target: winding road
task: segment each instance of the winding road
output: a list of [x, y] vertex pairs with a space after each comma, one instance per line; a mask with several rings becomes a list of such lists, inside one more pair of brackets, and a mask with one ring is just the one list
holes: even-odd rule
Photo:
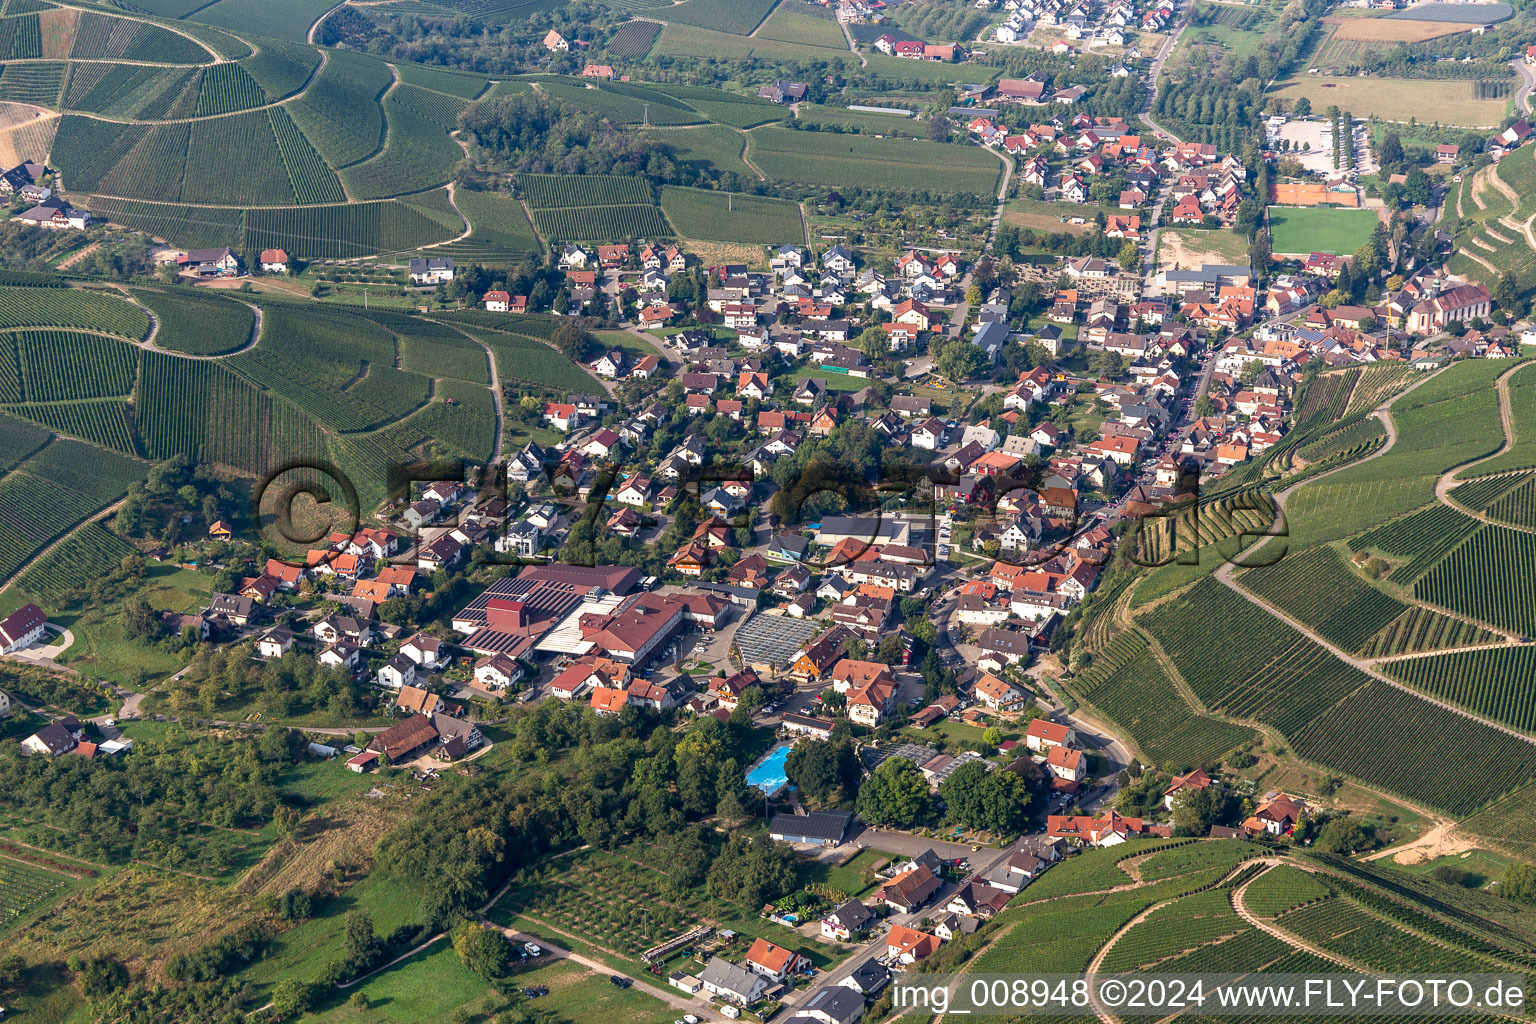
[[[1229, 560], [1216, 571], [1215, 578], [1236, 593], [1323, 647], [1336, 657], [1379, 682], [1410, 694], [1421, 700], [1527, 743], [1536, 744], [1536, 738], [1499, 722], [1432, 696], [1387, 676], [1375, 667], [1375, 660], [1362, 659], [1338, 647], [1311, 627], [1269, 601], [1242, 587], [1234, 575], [1240, 566]], [[1390, 413], [1391, 405], [1445, 370], [1426, 375], [1373, 410], [1373, 415], [1382, 423], [1387, 435], [1387, 441], [1367, 457], [1299, 482], [1274, 495], [1279, 521], [1284, 520], [1285, 504], [1297, 490], [1347, 469], [1354, 469], [1388, 453], [1396, 444], [1398, 433]], [[1271, 537], [1266, 537], [1248, 553], [1256, 556], [1269, 544]], [[1499, 377], [1501, 381], [1520, 367], [1518, 365]], [[1507, 389], [1500, 406], [1507, 407]]]

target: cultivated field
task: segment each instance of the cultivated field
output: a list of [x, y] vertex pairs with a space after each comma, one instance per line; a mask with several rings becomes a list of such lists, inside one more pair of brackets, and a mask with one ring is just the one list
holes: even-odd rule
[[804, 238], [804, 227], [798, 204], [785, 200], [669, 186], [662, 191], [661, 208], [679, 235], [686, 238], [755, 244], [779, 244]]
[[804, 184], [857, 186], [942, 193], [967, 192], [985, 195], [996, 190], [1000, 166], [996, 156], [978, 147], [964, 147], [918, 140], [877, 139], [872, 137], [796, 132], [780, 128], [767, 128], [752, 132], [747, 157], [771, 179]]
[[1389, 121], [1407, 122], [1412, 119], [1471, 128], [1491, 127], [1500, 124], [1506, 108], [1506, 100], [1476, 99], [1474, 82], [1463, 80], [1423, 80], [1376, 77], [1337, 77], [1325, 75], [1304, 75], [1276, 82], [1270, 92], [1290, 105], [1305, 95], [1316, 111], [1335, 105], [1360, 117], [1374, 117]]

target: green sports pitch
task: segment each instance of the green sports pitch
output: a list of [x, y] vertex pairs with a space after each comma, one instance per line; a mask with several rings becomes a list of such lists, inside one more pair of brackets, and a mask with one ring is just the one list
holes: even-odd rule
[[1319, 207], [1290, 207], [1270, 206], [1268, 210], [1272, 252], [1276, 255], [1307, 255], [1314, 252], [1341, 255], [1353, 254], [1370, 239], [1377, 222], [1377, 214], [1371, 210]]

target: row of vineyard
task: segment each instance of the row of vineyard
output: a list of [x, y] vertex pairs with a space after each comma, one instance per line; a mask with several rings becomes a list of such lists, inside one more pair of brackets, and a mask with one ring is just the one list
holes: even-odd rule
[[[388, 252], [403, 252], [446, 241], [463, 231], [462, 221], [445, 215], [437, 218], [424, 211], [423, 196], [415, 196], [410, 204], [396, 200], [289, 208], [246, 209], [196, 206], [94, 197], [90, 204], [94, 215], [185, 247], [217, 247], [227, 245], [239, 251], [281, 248], [300, 259], [353, 258]], [[327, 195], [329, 171], [312, 179], [295, 177], [292, 188], [311, 198]], [[279, 134], [279, 148], [286, 146]]]
[[1340, 557], [1334, 549], [1324, 546], [1284, 557], [1268, 566], [1253, 569], [1240, 576], [1241, 585], [1314, 629], [1327, 640], [1346, 651], [1355, 652], [1406, 609], [1405, 605], [1365, 582]]
[[1171, 957], [1213, 941], [1248, 930], [1249, 926], [1238, 917], [1231, 905], [1227, 888], [1217, 888], [1158, 908], [1119, 937], [1102, 960], [1099, 970], [1110, 973], [1146, 969]]
[[146, 468], [142, 463], [75, 441], [61, 440], [48, 445], [0, 480], [0, 578], [9, 577], [38, 551], [107, 504], [124, 495], [130, 482], [142, 478]]
[[[1283, 732], [1302, 758], [1456, 815], [1467, 813], [1529, 781], [1536, 772], [1536, 746], [1396, 688], [1379, 683], [1335, 657], [1209, 577], [1143, 616], [1140, 623], [1155, 635], [1197, 697], [1219, 713], [1266, 722]], [[1458, 764], [1454, 774], [1442, 770], [1445, 763]], [[1529, 556], [1515, 561], [1529, 566]]]
[[1383, 524], [1349, 541], [1351, 552], [1374, 551], [1392, 557], [1409, 559], [1393, 571], [1393, 580], [1406, 585], [1412, 583], [1435, 565], [1449, 552], [1475, 532], [1479, 525], [1478, 521], [1442, 504], [1436, 504]]
[[1441, 612], [1414, 604], [1373, 638], [1358, 652], [1366, 659], [1384, 658], [1396, 655], [1498, 642], [1504, 638], [1500, 634]]
[[1524, 636], [1536, 635], [1536, 577], [1530, 570], [1536, 563], [1536, 535], [1497, 526], [1484, 526], [1416, 583], [1415, 594], [1420, 599]]
[[[133, 390], [137, 369], [138, 349], [123, 342], [95, 335], [64, 331], [18, 331], [0, 334], [0, 376], [0, 402], [44, 402], [124, 396]], [[8, 384], [12, 359], [17, 367], [19, 390]]]
[[654, 200], [649, 186], [642, 178], [610, 175], [566, 175], [522, 174], [516, 180], [530, 209], [651, 204]]
[[313, 420], [284, 402], [274, 400], [216, 361], [185, 359], [157, 353], [145, 353], [137, 425], [149, 456], [157, 461], [179, 453], [195, 461], [223, 464], [257, 474], [296, 458], [312, 458], [323, 449], [323, 438]]
[[1277, 919], [1279, 927], [1348, 960], [1376, 970], [1399, 973], [1442, 971], [1461, 973], [1485, 972], [1495, 969], [1495, 963], [1464, 951], [1435, 943], [1396, 927], [1374, 916], [1355, 903], [1338, 897], [1332, 897], [1290, 912]]
[[0, 859], [0, 927], [50, 898], [67, 884], [67, 879], [58, 874], [27, 866], [12, 860]]
[[1266, 722], [1290, 734], [1364, 683], [1370, 677], [1328, 654], [1326, 650], [1277, 620], [1224, 585], [1208, 577], [1139, 620], [1155, 635], [1199, 700], [1215, 711]]
[[1227, 541], [1233, 553], [1244, 544], [1268, 533], [1274, 521], [1273, 499], [1267, 492], [1257, 488], [1250, 488], [1214, 499], [1203, 500], [1195, 505], [1169, 515], [1155, 514], [1138, 518], [1135, 527], [1134, 559], [1143, 566], [1159, 566], [1171, 563], [1176, 555], [1192, 552], [1199, 548]]
[[1298, 426], [1317, 420], [1331, 422], [1341, 419], [1361, 371], [1357, 368], [1350, 368], [1343, 371], [1321, 374], [1303, 385], [1297, 397], [1294, 420]]
[[621, 206], [577, 207], [533, 209], [534, 222], [541, 235], [550, 240], [584, 242], [607, 241], [634, 237], [655, 238], [672, 236], [673, 232], [663, 219], [658, 208], [652, 205], [625, 205]]
[[110, 399], [8, 406], [9, 412], [44, 425], [60, 433], [85, 440], [130, 455], [140, 455], [131, 424], [131, 409], [126, 401]]
[[[1430, 703], [1406, 691], [1373, 680], [1291, 738], [1296, 751], [1305, 758], [1457, 816], [1466, 815], [1536, 778], [1536, 746], [1451, 710]], [[1446, 764], [1456, 764], [1455, 772], [1445, 771]]]
[[1523, 472], [1490, 476], [1472, 480], [1454, 487], [1448, 494], [1451, 499], [1466, 508], [1476, 511], [1483, 511], [1514, 489], [1534, 478], [1531, 473]]
[[266, 102], [266, 96], [261, 87], [239, 63], [230, 62], [203, 68], [194, 116], [205, 116], [229, 113], [261, 106]]
[[1536, 529], [1536, 477], [1532, 477], [1507, 493], [1487, 508], [1489, 518], [1505, 523], [1530, 529]]
[[1392, 395], [1403, 389], [1418, 373], [1402, 362], [1381, 362], [1365, 366], [1356, 383], [1344, 412], [1345, 417], [1374, 409]]
[[145, 313], [122, 298], [92, 291], [21, 287], [0, 287], [0, 328], [45, 327], [95, 331], [133, 340], [142, 339], [150, 329]]
[[36, 452], [49, 440], [48, 432], [33, 425], [0, 413], [0, 472], [8, 470]]
[[69, 592], [84, 589], [117, 568], [123, 559], [135, 553], [135, 549], [97, 522], [83, 527], [40, 559], [21, 576], [19, 584], [27, 593], [44, 598], [57, 598]]
[[229, 365], [254, 384], [285, 398], [326, 424], [345, 431], [360, 431], [391, 418], [386, 411], [366, 405], [358, 395], [351, 395], [324, 381], [315, 379], [301, 367], [278, 355], [259, 348], [229, 359]]
[[1327, 897], [1330, 890], [1317, 876], [1289, 865], [1281, 864], [1253, 880], [1244, 892], [1244, 906], [1252, 913], [1260, 917], [1270, 918]]
[[589, 390], [597, 383], [583, 368], [558, 351], [541, 341], [517, 335], [487, 330], [478, 330], [475, 336], [492, 348], [501, 380], [505, 383], [514, 381], [555, 394], [565, 394]]
[[1158, 766], [1179, 768], [1209, 765], [1227, 751], [1254, 738], [1252, 729], [1196, 714], [1181, 697], [1149, 649], [1146, 637], [1137, 630], [1127, 630], [1111, 641], [1107, 649], [1094, 655], [1092, 662], [1073, 684], [1073, 690], [1128, 732], [1145, 757]]
[[278, 150], [288, 175], [297, 203], [304, 205], [345, 202], [346, 196], [339, 178], [333, 170], [326, 165], [308, 139], [303, 135], [283, 108], [273, 106], [268, 111]]
[[217, 293], [188, 289], [171, 290], [141, 288], [133, 290], [135, 298], [153, 312], [159, 325], [155, 340], [156, 347], [196, 355], [219, 355], [242, 348], [250, 343], [255, 321], [254, 309], [240, 301]]
[[1521, 646], [1448, 653], [1437, 656], [1407, 659], [1385, 665], [1385, 671], [1393, 677], [1434, 697], [1457, 705], [1520, 730], [1536, 732], [1536, 647]]
[[1315, 463], [1338, 457], [1359, 457], [1380, 446], [1385, 440], [1385, 429], [1379, 420], [1368, 416], [1340, 430], [1332, 432], [1317, 440], [1300, 448], [1299, 454], [1307, 463]]

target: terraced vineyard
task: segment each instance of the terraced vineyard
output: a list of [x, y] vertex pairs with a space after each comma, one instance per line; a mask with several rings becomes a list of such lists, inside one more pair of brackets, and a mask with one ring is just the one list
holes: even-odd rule
[[1134, 557], [1138, 564], [1156, 566], [1170, 564], [1178, 557], [1212, 545], [1233, 551], [1257, 537], [1268, 533], [1274, 521], [1274, 503], [1268, 493], [1260, 489], [1252, 488], [1214, 498], [1201, 499], [1197, 505], [1170, 515], [1150, 515], [1138, 519], [1135, 530]]
[[1298, 453], [1307, 463], [1316, 463], [1339, 457], [1352, 459], [1362, 457], [1381, 445], [1385, 440], [1386, 432], [1379, 420], [1369, 417], [1341, 429], [1328, 434], [1318, 440], [1300, 448]]
[[26, 592], [39, 597], [55, 599], [68, 592], [84, 588], [117, 568], [124, 558], [137, 553], [135, 549], [97, 522], [89, 524], [61, 543], [27, 570], [20, 578], [19, 585]]
[[1360, 649], [1360, 655], [1368, 659], [1388, 657], [1401, 654], [1498, 642], [1504, 638], [1499, 634], [1431, 609], [1414, 605], [1385, 627]]
[[1138, 631], [1128, 631], [1113, 640], [1108, 650], [1097, 653], [1089, 667], [1072, 683], [1072, 689], [1127, 731], [1148, 760], [1159, 765], [1177, 764], [1200, 765], [1214, 762], [1225, 752], [1254, 738], [1253, 730], [1194, 713], [1173, 686]]
[[1483, 526], [1415, 584], [1415, 597], [1521, 635], [1536, 635], [1536, 580], [1529, 571], [1536, 553], [1536, 535], [1497, 526]]
[[1244, 904], [1249, 911], [1260, 917], [1272, 918], [1294, 909], [1329, 896], [1329, 889], [1317, 876], [1288, 865], [1281, 864], [1253, 880], [1244, 892]]
[[1384, 670], [1391, 676], [1437, 698], [1457, 705], [1522, 731], [1536, 732], [1536, 647], [1522, 646], [1453, 653], [1389, 663]]
[[1477, 521], [1447, 506], [1437, 504], [1394, 520], [1350, 540], [1349, 547], [1352, 552], [1377, 551], [1390, 557], [1405, 558], [1405, 562], [1393, 570], [1392, 580], [1407, 585], [1419, 578], [1479, 527]]
[[240, 301], [213, 293], [188, 289], [172, 291], [152, 289], [134, 289], [134, 296], [155, 314], [160, 327], [155, 339], [156, 347], [197, 355], [219, 355], [239, 349], [250, 343], [255, 321], [253, 310]]
[[1326, 639], [1346, 651], [1356, 652], [1373, 636], [1404, 612], [1407, 606], [1365, 582], [1331, 548], [1321, 547], [1297, 554], [1291, 554], [1268, 566], [1251, 569], [1240, 577], [1241, 585], [1310, 626]]
[[[1314, 721], [1291, 740], [1300, 756], [1337, 769], [1385, 789], [1424, 802], [1456, 816], [1466, 815], [1536, 778], [1536, 746], [1377, 681], [1372, 680]], [[1451, 757], [1459, 764], [1454, 775], [1436, 769]]]

